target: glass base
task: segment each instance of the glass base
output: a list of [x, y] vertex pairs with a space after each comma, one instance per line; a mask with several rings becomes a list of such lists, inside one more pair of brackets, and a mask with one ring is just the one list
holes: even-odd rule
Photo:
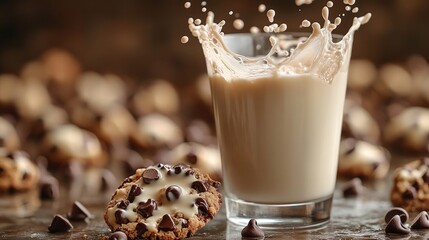
[[252, 218], [256, 219], [259, 226], [263, 228], [299, 229], [304, 229], [302, 230], [324, 227], [329, 223], [332, 200], [332, 195], [329, 197], [303, 203], [283, 204], [264, 204], [252, 203], [240, 200], [233, 199], [225, 197], [226, 214], [227, 218], [231, 223], [243, 226], [247, 225], [249, 220]]

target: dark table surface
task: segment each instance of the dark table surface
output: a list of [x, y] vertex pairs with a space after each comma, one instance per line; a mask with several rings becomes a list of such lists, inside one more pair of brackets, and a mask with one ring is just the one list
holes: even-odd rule
[[[87, 191], [81, 191], [76, 195], [69, 187], [61, 186], [61, 200], [53, 201], [40, 201], [37, 191], [8, 195], [0, 195], [0, 239], [99, 239], [109, 234], [109, 230], [103, 219], [103, 212], [113, 190], [105, 193], [91, 193]], [[391, 187], [391, 174], [382, 180], [365, 183], [366, 189], [365, 193], [358, 198], [346, 199], [342, 197], [341, 186], [345, 181], [338, 180], [334, 198], [331, 221], [325, 228], [304, 231], [282, 230], [264, 230], [268, 239], [425, 239], [429, 239], [429, 230], [413, 231], [409, 236], [385, 235], [384, 230], [384, 215], [391, 206], [389, 199], [389, 195]], [[74, 200], [78, 200], [85, 204], [96, 217], [88, 223], [82, 222], [72, 222], [75, 228], [69, 233], [50, 234], [47, 230], [54, 215], [59, 214], [65, 215], [69, 210]], [[240, 234], [242, 227], [236, 226], [227, 222], [223, 208], [217, 217], [191, 239], [242, 239]], [[410, 159], [398, 157], [393, 164], [393, 168]], [[411, 213], [411, 219], [418, 213]]]

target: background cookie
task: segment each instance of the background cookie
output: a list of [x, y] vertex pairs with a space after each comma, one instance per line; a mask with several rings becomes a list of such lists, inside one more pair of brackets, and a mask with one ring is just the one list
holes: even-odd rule
[[210, 177], [201, 173], [197, 170], [184, 165], [178, 165], [172, 166], [168, 165], [158, 164], [159, 165], [146, 168], [138, 169], [134, 175], [126, 179], [115, 192], [107, 207], [105, 215], [105, 221], [112, 231], [120, 231], [125, 232], [130, 239], [144, 238], [159, 239], [178, 239], [188, 237], [192, 235], [198, 230], [205, 226], [218, 212], [222, 201], [221, 194], [218, 189], [219, 183], [210, 179]]
[[40, 174], [39, 169], [29, 160], [29, 156], [24, 152], [20, 151], [11, 152], [5, 151], [0, 149], [0, 192], [13, 191], [21, 191], [28, 190], [36, 188], [39, 180]]

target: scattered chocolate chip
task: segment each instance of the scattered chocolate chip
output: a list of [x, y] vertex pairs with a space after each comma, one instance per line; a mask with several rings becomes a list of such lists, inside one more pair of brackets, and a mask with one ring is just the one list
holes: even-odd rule
[[142, 192], [142, 188], [140, 188], [137, 184], [133, 184], [130, 189], [130, 191], [128, 195], [128, 198], [129, 202], [133, 202], [136, 196], [140, 195]]
[[409, 228], [414, 229], [429, 229], [429, 216], [427, 212], [426, 211], [422, 211], [416, 216], [410, 225], [411, 227]]
[[199, 211], [200, 211], [204, 214], [208, 213], [208, 208], [209, 208], [207, 203], [206, 200], [200, 197], [195, 200], [196, 207], [197, 206]]
[[158, 226], [158, 229], [165, 231], [170, 231], [174, 230], [175, 226], [174, 222], [170, 215], [169, 214], [165, 214], [162, 218]]
[[128, 239], [127, 235], [123, 232], [119, 231], [115, 231], [117, 232], [112, 233], [109, 238], [109, 240], [126, 240]]
[[128, 206], [130, 202], [128, 201], [130, 200], [122, 200], [117, 204], [117, 208], [123, 209], [125, 210]]
[[69, 232], [72, 228], [73, 230], [73, 225], [67, 219], [60, 215], [55, 215], [50, 226], [48, 228], [49, 232], [53, 233], [60, 232]]
[[362, 182], [359, 178], [355, 178], [351, 180], [343, 185], [343, 196], [346, 198], [356, 197], [363, 193], [364, 189]]
[[159, 171], [157, 169], [153, 168], [148, 168], [150, 169], [146, 169], [143, 173], [143, 179], [144, 183], [149, 184], [159, 179], [160, 175]]
[[205, 192], [207, 191], [207, 186], [201, 181], [195, 181], [191, 184], [191, 188], [195, 189], [195, 191], [196, 189], [198, 193]]
[[128, 218], [124, 217], [123, 213], [127, 212], [126, 211], [122, 209], [117, 209], [115, 212], [115, 219], [117, 224], [125, 224], [129, 223], [129, 222]]
[[168, 187], [165, 192], [167, 200], [169, 201], [173, 201], [178, 200], [182, 192], [182, 188], [176, 185], [172, 185]]
[[46, 199], [47, 200], [54, 200], [58, 198], [60, 193], [58, 180], [55, 177], [51, 176], [45, 176], [40, 179], [39, 188], [39, 195], [42, 200]]
[[157, 209], [158, 209], [158, 205], [157, 205], [156, 201], [152, 200], [153, 199], [149, 199], [145, 202], [140, 202], [137, 207], [137, 210], [136, 210], [142, 217], [147, 218], [153, 215], [153, 211]]
[[386, 227], [385, 230], [386, 233], [403, 234], [403, 235], [408, 234], [410, 233], [410, 229], [404, 226], [401, 222], [400, 216], [396, 215], [389, 221], [389, 222]]
[[413, 187], [411, 186], [406, 189], [406, 190], [402, 195], [403, 198], [406, 199], [412, 199], [416, 198], [417, 194], [416, 189]]
[[106, 191], [113, 188], [117, 183], [117, 179], [113, 173], [110, 170], [104, 169], [101, 172], [101, 191]]
[[193, 152], [192, 151], [190, 152], [186, 155], [186, 162], [188, 162], [190, 164], [196, 164], [198, 159], [197, 155]]
[[241, 232], [241, 236], [244, 238], [264, 238], [265, 236], [264, 232], [259, 228], [255, 219], [250, 219], [250, 220], [247, 226], [243, 228], [243, 229]]
[[145, 223], [139, 222], [136, 226], [137, 236], [142, 236], [148, 229], [147, 230], [147, 225]]
[[407, 211], [405, 209], [397, 207], [393, 208], [391, 208], [386, 214], [384, 219], [386, 224], [387, 223], [396, 215], [399, 215], [402, 223], [404, 223], [409, 220], [409, 215]]
[[78, 201], [75, 201], [72, 206], [72, 208], [70, 212], [68, 213], [67, 218], [74, 221], [84, 221], [82, 220], [93, 218], [93, 216], [90, 212], [83, 204]]

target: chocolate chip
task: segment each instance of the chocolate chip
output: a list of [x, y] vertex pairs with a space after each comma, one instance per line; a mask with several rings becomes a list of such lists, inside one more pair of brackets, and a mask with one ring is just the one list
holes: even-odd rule
[[346, 198], [356, 197], [363, 193], [364, 189], [363, 185], [362, 187], [362, 182], [359, 178], [355, 178], [351, 180], [343, 185], [343, 196]]
[[68, 213], [67, 218], [74, 221], [84, 221], [82, 220], [93, 218], [93, 216], [90, 212], [83, 204], [78, 201], [75, 201], [72, 206], [72, 208], [70, 212]]
[[125, 210], [128, 206], [130, 202], [127, 200], [122, 200], [117, 204], [117, 208], [123, 209]]
[[172, 185], [168, 187], [165, 192], [167, 200], [169, 201], [173, 201], [178, 200], [182, 192], [182, 188], [176, 185]]
[[410, 225], [411, 227], [411, 229], [429, 229], [429, 216], [427, 212], [426, 211], [422, 211], [416, 216]]
[[124, 214], [126, 211], [122, 209], [117, 209], [115, 212], [115, 219], [117, 224], [125, 224], [129, 223], [129, 222], [128, 218], [124, 217]]
[[183, 228], [187, 228], [189, 225], [188, 221], [185, 219], [181, 219], [181, 227]]
[[386, 233], [403, 234], [403, 235], [408, 234], [410, 233], [410, 229], [404, 226], [401, 222], [401, 220], [399, 216], [397, 215], [395, 215], [389, 222], [386, 227], [385, 230]]
[[40, 179], [39, 188], [39, 195], [42, 200], [44, 199], [49, 200], [53, 200], [58, 198], [60, 193], [58, 180], [55, 177], [51, 176], [45, 176]]
[[417, 194], [416, 189], [413, 187], [411, 186], [406, 189], [406, 190], [402, 195], [403, 198], [406, 199], [412, 199], [416, 198]]
[[391, 208], [386, 214], [384, 219], [386, 224], [387, 223], [396, 215], [399, 215], [402, 223], [404, 223], [409, 220], [409, 215], [407, 211], [405, 209], [397, 207], [393, 208]]
[[140, 195], [142, 192], [142, 188], [140, 188], [137, 184], [133, 184], [130, 189], [130, 191], [128, 195], [128, 198], [129, 202], [133, 202], [136, 196]]
[[128, 239], [127, 235], [123, 232], [119, 231], [112, 233], [109, 238], [109, 240], [126, 240]]
[[117, 180], [114, 174], [110, 171], [106, 169], [103, 169], [101, 173], [101, 191], [106, 191], [113, 188], [117, 183]]
[[0, 175], [1, 177], [4, 173], [5, 171], [1, 166], [0, 168]]
[[159, 171], [157, 169], [153, 168], [148, 168], [150, 169], [146, 169], [143, 173], [143, 179], [144, 183], [149, 184], [159, 179], [160, 175]]
[[165, 214], [162, 218], [158, 226], [158, 229], [165, 231], [170, 231], [174, 230], [175, 226], [175, 224], [173, 220], [169, 214]]
[[190, 164], [196, 164], [198, 159], [197, 155], [193, 152], [192, 151], [190, 152], [186, 155], [186, 162], [188, 162]]
[[174, 169], [174, 173], [176, 174], [180, 174], [184, 168], [182, 165], [177, 165], [172, 169]]
[[196, 189], [198, 193], [205, 192], [207, 191], [207, 186], [201, 181], [195, 181], [191, 184], [191, 188], [195, 189], [195, 191]]
[[156, 201], [152, 200], [153, 199], [149, 199], [145, 202], [140, 202], [137, 207], [137, 211], [142, 217], [147, 218], [153, 215], [153, 211], [157, 209], [158, 209], [158, 205], [157, 205]]
[[73, 230], [73, 225], [67, 219], [60, 215], [55, 215], [50, 226], [48, 228], [49, 232], [53, 233], [60, 232], [69, 232], [72, 228]]
[[195, 173], [195, 171], [194, 171], [190, 169], [185, 172], [185, 176], [188, 176], [196, 174]]
[[22, 175], [22, 180], [24, 181], [29, 179], [30, 175], [26, 170]]
[[199, 211], [200, 211], [204, 214], [208, 213], [208, 208], [209, 208], [207, 203], [206, 200], [200, 197], [195, 200], [195, 203]]
[[139, 222], [136, 226], [137, 236], [141, 236], [146, 232], [148, 231], [147, 226], [145, 223]]
[[265, 236], [264, 232], [259, 228], [255, 219], [250, 219], [250, 220], [247, 226], [243, 228], [243, 229], [241, 232], [241, 236], [244, 238], [264, 238]]

